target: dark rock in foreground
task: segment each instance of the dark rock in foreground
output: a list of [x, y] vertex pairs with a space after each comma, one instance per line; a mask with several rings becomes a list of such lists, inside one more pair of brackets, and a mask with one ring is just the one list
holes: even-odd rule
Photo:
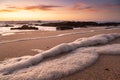
[[73, 29], [73, 27], [61, 26], [55, 28], [58, 30], [66, 30]]
[[39, 30], [37, 29], [39, 28], [26, 25], [23, 25], [23, 26], [16, 28], [11, 28], [11, 30], [17, 30], [15, 29], [22, 30]]

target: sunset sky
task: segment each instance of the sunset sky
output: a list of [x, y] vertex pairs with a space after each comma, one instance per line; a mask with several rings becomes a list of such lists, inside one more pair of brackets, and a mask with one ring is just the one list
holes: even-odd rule
[[3, 20], [72, 20], [89, 21], [120, 21], [120, 0], [0, 0], [0, 18], [1, 22]]

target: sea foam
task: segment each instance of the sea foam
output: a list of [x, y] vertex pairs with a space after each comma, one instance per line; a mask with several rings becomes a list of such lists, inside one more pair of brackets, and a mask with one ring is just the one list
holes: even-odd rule
[[[15, 58], [9, 59], [1, 62], [0, 65], [0, 80], [21, 80], [54, 80], [64, 76], [66, 76], [80, 70], [84, 69], [89, 66], [91, 65], [98, 59], [99, 55], [104, 54], [120, 54], [120, 44], [116, 44], [106, 45], [105, 44], [115, 39], [120, 37], [120, 34], [100, 34], [102, 35], [97, 35], [92, 37], [80, 39], [78, 39], [70, 43], [64, 43], [54, 47], [46, 51], [41, 52], [38, 54], [34, 56], [26, 56]], [[100, 46], [97, 46], [98, 45]]]

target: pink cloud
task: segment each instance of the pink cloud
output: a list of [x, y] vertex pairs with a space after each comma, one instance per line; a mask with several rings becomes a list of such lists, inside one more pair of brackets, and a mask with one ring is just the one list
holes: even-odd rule
[[98, 12], [99, 10], [87, 4], [81, 3], [75, 3], [72, 7], [71, 5], [71, 9], [74, 10], [80, 11], [80, 10], [92, 12]]
[[59, 6], [47, 5], [39, 5], [35, 6], [30, 6], [24, 7], [24, 9], [29, 10], [37, 10], [35, 9], [40, 10], [53, 10], [55, 8], [61, 7], [63, 6]]

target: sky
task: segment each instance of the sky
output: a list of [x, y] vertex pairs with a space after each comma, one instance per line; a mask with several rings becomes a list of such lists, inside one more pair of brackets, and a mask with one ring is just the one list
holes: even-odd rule
[[16, 20], [66, 20], [87, 21], [120, 21], [120, 0], [0, 0], [0, 19], [1, 21]]

